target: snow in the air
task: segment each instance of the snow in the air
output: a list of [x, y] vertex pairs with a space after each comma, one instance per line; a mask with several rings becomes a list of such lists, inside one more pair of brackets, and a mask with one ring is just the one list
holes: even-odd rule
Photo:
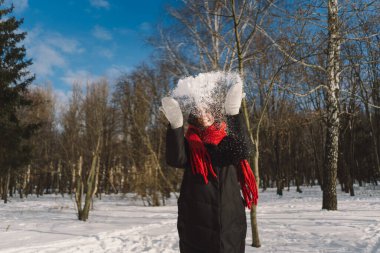
[[239, 75], [234, 72], [229, 72], [217, 71], [215, 72], [201, 73], [193, 77], [193, 76], [186, 77], [179, 80], [176, 87], [171, 91], [170, 95], [177, 100], [180, 104], [184, 113], [187, 114], [194, 107], [207, 107], [212, 106], [212, 110], [214, 114], [218, 115], [223, 113], [222, 109], [227, 91], [231, 86], [238, 83], [242, 86], [242, 81]]

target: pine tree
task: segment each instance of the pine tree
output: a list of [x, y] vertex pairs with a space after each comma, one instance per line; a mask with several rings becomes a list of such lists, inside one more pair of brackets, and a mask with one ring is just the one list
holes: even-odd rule
[[0, 177], [2, 198], [6, 203], [7, 199], [8, 187], [11, 174], [15, 169], [20, 167], [28, 161], [30, 151], [25, 141], [29, 137], [36, 126], [34, 125], [23, 123], [18, 117], [19, 110], [30, 105], [31, 101], [27, 97], [27, 88], [33, 81], [35, 77], [30, 72], [28, 68], [32, 63], [31, 59], [26, 59], [26, 50], [24, 46], [19, 44], [26, 38], [26, 32], [19, 32], [18, 30], [24, 19], [17, 19], [11, 15], [14, 7], [5, 7], [4, 0], [0, 0]]

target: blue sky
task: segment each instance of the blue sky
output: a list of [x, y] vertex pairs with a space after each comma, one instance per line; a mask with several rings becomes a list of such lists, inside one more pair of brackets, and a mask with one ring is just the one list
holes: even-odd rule
[[28, 57], [33, 59], [32, 71], [37, 75], [36, 83], [40, 84], [51, 83], [59, 99], [66, 99], [70, 92], [73, 82], [78, 81], [84, 82], [96, 80], [101, 77], [106, 77], [111, 81], [121, 74], [129, 71], [143, 61], [150, 62], [149, 55], [152, 50], [145, 42], [146, 37], [154, 33], [157, 23], [166, 19], [165, 6], [169, 4], [177, 4], [178, 0], [143, 0], [138, 1], [130, 0], [6, 0], [6, 4], [13, 2], [15, 7], [14, 15], [24, 18], [24, 23], [20, 29], [28, 32], [27, 38], [24, 42], [27, 49]]

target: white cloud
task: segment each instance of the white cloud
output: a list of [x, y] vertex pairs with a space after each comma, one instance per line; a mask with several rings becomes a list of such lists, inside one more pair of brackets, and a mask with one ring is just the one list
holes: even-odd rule
[[143, 32], [148, 32], [152, 30], [152, 25], [148, 22], [144, 22], [139, 25], [139, 30]]
[[31, 67], [31, 71], [36, 74], [38, 79], [45, 79], [50, 76], [53, 76], [56, 69], [59, 68], [65, 68], [67, 65], [67, 54], [77, 54], [81, 53], [85, 50], [79, 46], [81, 45], [77, 40], [65, 37], [59, 33], [55, 32], [45, 31], [40, 27], [36, 27], [29, 31], [25, 41], [25, 45], [27, 49], [28, 57], [32, 58], [33, 64]]
[[63, 35], [57, 32], [43, 30], [41, 26], [36, 26], [31, 30], [26, 32], [28, 33], [25, 40], [25, 44], [28, 46], [31, 46], [43, 44], [49, 45], [50, 47], [54, 48], [58, 51], [66, 53], [70, 53], [74, 54], [81, 53], [85, 51], [80, 45], [80, 42], [77, 40]]
[[62, 118], [63, 114], [68, 110], [71, 97], [72, 97], [72, 92], [71, 90], [53, 89], [53, 94], [55, 103], [54, 108], [55, 106], [55, 116], [57, 120], [56, 121], [56, 127], [58, 131], [63, 131]]
[[64, 82], [70, 85], [76, 84], [84, 85], [87, 83], [92, 83], [97, 81], [102, 78], [101, 77], [93, 74], [85, 70], [80, 70], [74, 71], [70, 70], [66, 72], [65, 76], [60, 79], [64, 81]]
[[126, 74], [131, 70], [131, 68], [127, 66], [122, 66], [114, 65], [112, 66], [106, 70], [105, 74], [107, 78], [111, 79], [115, 79], [120, 77], [121, 75]]
[[114, 55], [113, 51], [111, 49], [107, 48], [103, 48], [98, 50], [97, 49], [97, 53], [100, 55], [105, 57], [106, 58], [111, 59]]
[[70, 90], [53, 89], [53, 92], [55, 100], [55, 106], [58, 112], [58, 113], [63, 111], [68, 107], [69, 103], [69, 101], [72, 95], [72, 91]]
[[53, 34], [48, 34], [46, 37], [46, 42], [50, 45], [55, 47], [66, 53], [80, 53], [84, 52], [84, 48], [81, 48], [78, 41], [74, 39], [69, 39], [58, 33], [51, 33]]
[[60, 79], [69, 85], [78, 84], [82, 86], [86, 85], [88, 83], [94, 83], [99, 81], [105, 78], [107, 80], [111, 83], [113, 83], [119, 78], [123, 75], [129, 72], [131, 69], [130, 67], [122, 65], [112, 65], [112, 66], [105, 70], [102, 76], [100, 75], [96, 75], [86, 70], [80, 70], [74, 71], [70, 70], [66, 72], [65, 76]]
[[5, 5], [10, 6], [13, 2], [14, 7], [15, 7], [14, 11], [18, 13], [20, 13], [27, 9], [29, 7], [28, 0], [6, 0], [5, 3]]
[[100, 39], [101, 40], [112, 40], [112, 37], [111, 32], [110, 32], [104, 28], [98, 25], [97, 25], [93, 28], [92, 33], [92, 35], [96, 38]]
[[125, 28], [114, 28], [114, 31], [119, 34], [121, 35], [128, 36], [132, 36], [136, 34], [136, 31], [131, 29]]
[[108, 1], [106, 0], [90, 0], [90, 4], [94, 7], [98, 8], [102, 8], [109, 9], [110, 5]]
[[54, 71], [53, 69], [56, 67], [62, 67], [66, 65], [66, 62], [64, 58], [58, 51], [47, 45], [41, 44], [40, 45], [36, 45], [29, 49], [29, 51], [33, 58], [33, 64], [31, 67], [32, 72], [37, 74], [37, 78], [38, 77], [40, 76], [45, 77], [53, 75]]
[[105, 71], [105, 75], [106, 77], [110, 82], [111, 83], [116, 83], [117, 80], [121, 77], [129, 72], [130, 72], [131, 68], [127, 66], [119, 65], [113, 65]]

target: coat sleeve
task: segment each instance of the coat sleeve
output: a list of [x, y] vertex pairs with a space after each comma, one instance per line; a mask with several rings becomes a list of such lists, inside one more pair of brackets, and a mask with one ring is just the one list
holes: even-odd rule
[[187, 167], [188, 163], [188, 159], [187, 157], [188, 151], [188, 147], [187, 142], [184, 136], [184, 131], [183, 126], [175, 129], [171, 129], [170, 124], [167, 129], [166, 138], [166, 163], [170, 166], [178, 168], [183, 168]]
[[230, 139], [229, 142], [232, 158], [231, 160], [235, 162], [246, 159], [249, 159], [254, 149], [252, 141], [250, 139], [248, 131], [244, 118], [243, 113], [240, 111], [238, 115], [227, 116], [228, 134]]

